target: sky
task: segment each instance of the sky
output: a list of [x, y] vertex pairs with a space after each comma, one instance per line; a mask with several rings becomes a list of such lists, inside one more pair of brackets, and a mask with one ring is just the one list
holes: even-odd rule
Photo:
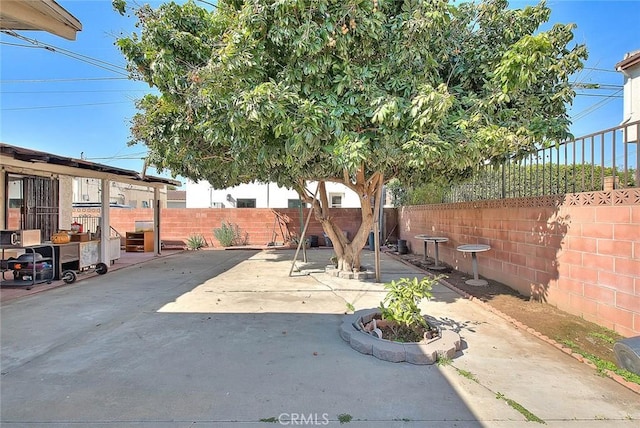
[[[116, 39], [136, 31], [134, 18], [123, 17], [113, 11], [110, 0], [55, 0], [80, 20], [83, 26], [74, 42], [44, 32], [18, 31], [19, 35], [40, 42], [39, 47], [30, 42], [2, 33], [0, 37], [0, 142], [75, 158], [82, 158], [111, 166], [141, 171], [146, 150], [143, 145], [128, 146], [130, 121], [136, 112], [134, 101], [152, 90], [145, 83], [128, 80], [123, 56], [114, 44]], [[569, 110], [573, 123], [571, 131], [576, 137], [616, 126], [622, 121], [622, 74], [615, 71], [615, 64], [622, 60], [626, 53], [640, 49], [640, 0], [547, 0], [552, 12], [548, 26], [558, 23], [576, 23], [574, 43], [586, 44], [589, 54], [584, 70], [572, 79], [578, 84], [599, 84], [603, 88], [596, 90], [576, 89], [578, 95]], [[519, 8], [536, 2], [528, 0], [510, 1], [510, 7]], [[171, 177], [170, 172], [160, 173], [151, 168], [147, 174]], [[162, 1], [145, 1], [156, 8]]]

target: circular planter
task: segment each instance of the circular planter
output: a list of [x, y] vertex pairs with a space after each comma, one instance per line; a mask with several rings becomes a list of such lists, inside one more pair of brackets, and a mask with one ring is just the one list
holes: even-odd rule
[[379, 359], [392, 362], [401, 362], [405, 361], [414, 364], [434, 364], [440, 358], [453, 358], [456, 352], [461, 349], [460, 336], [453, 331], [442, 329], [436, 319], [428, 317], [428, 322], [438, 328], [439, 336], [432, 339], [418, 342], [404, 343], [381, 339], [362, 330], [359, 326], [370, 322], [375, 316], [380, 314], [379, 309], [367, 309], [357, 311], [353, 314], [346, 315], [340, 328], [340, 335], [353, 349], [364, 354], [371, 355]]

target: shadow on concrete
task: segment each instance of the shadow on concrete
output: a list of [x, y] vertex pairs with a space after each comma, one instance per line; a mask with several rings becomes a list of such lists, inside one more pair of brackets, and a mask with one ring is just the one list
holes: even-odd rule
[[[259, 426], [269, 420], [291, 425], [294, 418], [314, 418], [323, 425], [340, 426], [339, 415], [351, 415], [353, 426], [384, 427], [394, 426], [479, 427], [491, 422], [479, 420], [441, 367], [389, 363], [355, 352], [336, 333], [342, 318], [342, 313], [296, 312], [298, 296], [292, 293], [292, 311], [243, 312], [243, 306], [254, 300], [275, 298], [259, 291], [264, 272], [239, 265], [252, 256], [263, 257], [255, 252], [186, 252], [167, 259], [157, 259], [85, 281], [6, 303], [2, 311], [2, 426], [48, 426], [83, 425], [185, 427], [196, 423], [200, 426]], [[159, 311], [205, 284], [213, 285], [219, 289], [211, 295], [206, 289], [198, 296], [214, 308], [218, 296], [233, 300], [220, 312], [213, 309], [201, 312]], [[239, 292], [231, 293], [236, 277], [224, 274], [234, 268], [246, 277], [256, 276], [255, 288], [248, 297]], [[449, 322], [462, 330], [472, 323]], [[277, 277], [269, 288], [280, 285]], [[318, 281], [309, 277], [309, 287]]]

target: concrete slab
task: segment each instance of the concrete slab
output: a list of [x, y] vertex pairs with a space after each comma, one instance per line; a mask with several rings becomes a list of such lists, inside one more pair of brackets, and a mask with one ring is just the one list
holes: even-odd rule
[[[462, 348], [447, 366], [418, 366], [407, 363], [391, 363], [354, 351], [338, 334], [347, 302], [356, 302], [357, 309], [377, 306], [383, 293], [382, 284], [357, 282], [328, 276], [321, 272], [331, 252], [324, 250], [309, 250], [309, 267], [288, 277], [293, 251], [272, 252], [216, 251], [186, 252], [43, 293], [3, 303], [0, 313], [1, 333], [0, 423], [5, 427], [246, 427], [289, 425], [340, 426], [339, 415], [351, 415], [350, 427], [531, 427], [523, 415], [497, 396], [511, 400], [552, 426], [598, 427], [636, 426], [640, 417], [639, 396], [491, 313], [441, 286], [434, 288], [435, 299], [422, 305], [425, 311], [462, 336]], [[423, 275], [420, 271], [383, 255], [383, 281]], [[372, 262], [372, 252], [363, 252], [365, 263]]]

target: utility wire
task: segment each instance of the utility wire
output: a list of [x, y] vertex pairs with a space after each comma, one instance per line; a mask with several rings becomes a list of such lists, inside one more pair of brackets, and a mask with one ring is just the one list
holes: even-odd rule
[[130, 104], [130, 101], [121, 101], [117, 102], [92, 103], [84, 104], [66, 105], [48, 106], [28, 107], [8, 108], [4, 108], [0, 109], [2, 111], [14, 111], [37, 110], [47, 109], [64, 108], [81, 107], [94, 106], [109, 105], [118, 104]]
[[32, 44], [36, 47], [44, 49], [52, 52], [61, 54], [97, 67], [102, 68], [108, 71], [125, 76], [129, 75], [128, 70], [124, 67], [101, 60], [80, 54], [33, 39], [23, 36], [11, 30], [2, 30], [3, 33], [27, 42]]
[[101, 90], [48, 90], [42, 91], [2, 91], [3, 94], [50, 94], [61, 93], [65, 94], [70, 93], [110, 93], [133, 92], [148, 92], [148, 90], [140, 89], [105, 89]]
[[622, 92], [622, 88], [602, 100], [582, 111], [574, 115], [572, 119], [574, 122], [581, 119], [597, 110], [602, 107], [616, 98], [616, 95]]
[[6, 80], [0, 80], [0, 84], [26, 83], [39, 83], [62, 82], [67, 82], [90, 81], [118, 80], [131, 80], [124, 77], [97, 77], [95, 78], [72, 78], [50, 79], [28, 79]]
[[600, 68], [592, 67], [584, 67], [583, 69], [587, 70], [603, 72], [615, 73], [617, 74], [620, 72], [613, 70]]
[[595, 97], [614, 98], [623, 98], [623, 96], [621, 95], [614, 95], [596, 94], [580, 93], [576, 93], [576, 96]]

